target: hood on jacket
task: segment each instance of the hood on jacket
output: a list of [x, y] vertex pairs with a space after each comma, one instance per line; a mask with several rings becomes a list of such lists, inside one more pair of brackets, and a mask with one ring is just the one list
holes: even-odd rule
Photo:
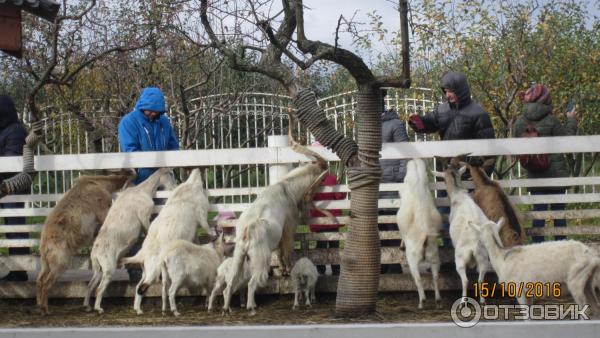
[[392, 111], [385, 109], [384, 110], [382, 114], [382, 122], [388, 121], [393, 119], [397, 119], [399, 118], [397, 114], [393, 111]]
[[442, 77], [441, 82], [441, 87], [443, 92], [446, 89], [452, 90], [459, 98], [458, 106], [461, 107], [471, 102], [471, 94], [468, 82], [466, 77], [463, 73], [457, 72], [448, 72]]
[[4, 128], [11, 124], [15, 122], [19, 122], [18, 115], [14, 103], [10, 97], [5, 95], [0, 95], [0, 128]]
[[524, 116], [527, 120], [532, 121], [538, 121], [552, 113], [552, 108], [550, 105], [537, 102], [533, 102], [529, 103], [524, 103]]
[[139, 111], [148, 110], [155, 111], [162, 115], [166, 111], [165, 102], [164, 96], [160, 89], [156, 87], [147, 87], [142, 90], [140, 97], [135, 106], [135, 109]]

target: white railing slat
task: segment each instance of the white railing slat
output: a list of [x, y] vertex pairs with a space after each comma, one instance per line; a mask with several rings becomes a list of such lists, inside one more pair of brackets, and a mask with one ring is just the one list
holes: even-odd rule
[[[35, 157], [35, 168], [39, 171], [64, 170], [80, 170], [149, 167], [178, 167], [246, 164], [283, 164], [310, 160], [306, 156], [296, 153], [289, 146], [280, 148], [246, 148], [202, 150], [189, 150], [154, 152], [114, 153], [101, 153], [70, 155], [40, 155]], [[383, 159], [443, 156], [452, 156], [467, 153], [478, 156], [505, 154], [515, 155], [533, 153], [571, 153], [594, 152], [600, 149], [600, 134], [590, 136], [573, 136], [529, 138], [525, 143], [522, 138], [411, 142], [389, 143], [384, 144], [381, 153]], [[0, 172], [17, 172], [22, 170], [22, 157], [6, 157], [0, 164]], [[338, 161], [339, 157], [322, 147], [310, 147], [329, 161]]]

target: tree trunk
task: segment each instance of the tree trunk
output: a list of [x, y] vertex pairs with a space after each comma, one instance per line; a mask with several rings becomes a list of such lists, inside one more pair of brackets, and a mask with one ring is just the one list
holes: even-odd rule
[[347, 317], [371, 313], [375, 311], [378, 290], [380, 267], [380, 243], [377, 222], [377, 218], [379, 187], [381, 172], [379, 161], [381, 146], [381, 126], [382, 98], [380, 89], [367, 86], [359, 87], [357, 114], [357, 133], [359, 166], [347, 167], [347, 173], [351, 195], [351, 218], [342, 257], [341, 272], [337, 290], [336, 309], [336, 315]]

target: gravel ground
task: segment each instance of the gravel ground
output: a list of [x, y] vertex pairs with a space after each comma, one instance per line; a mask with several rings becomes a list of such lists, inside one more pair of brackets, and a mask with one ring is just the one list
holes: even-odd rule
[[[0, 300], [0, 327], [81, 327], [104, 326], [148, 326], [191, 325], [195, 326], [212, 325], [307, 324], [364, 323], [423, 322], [451, 322], [450, 309], [453, 303], [460, 295], [455, 292], [442, 293], [442, 301], [440, 309], [436, 307], [429, 292], [424, 310], [417, 309], [418, 298], [416, 293], [380, 293], [376, 313], [377, 314], [353, 319], [336, 318], [334, 313], [335, 301], [335, 294], [317, 294], [318, 303], [311, 308], [302, 307], [292, 312], [293, 296], [257, 296], [258, 307], [256, 316], [249, 316], [245, 309], [238, 308], [235, 300], [233, 313], [224, 317], [219, 310], [209, 314], [205, 309], [203, 298], [181, 297], [177, 300], [181, 317], [175, 317], [170, 314], [162, 315], [159, 298], [149, 298], [144, 300], [143, 307], [145, 315], [137, 316], [132, 309], [132, 299], [108, 298], [102, 303], [106, 312], [102, 315], [85, 312], [81, 305], [81, 300], [72, 299], [68, 300], [58, 299], [50, 301], [50, 316], [40, 316], [36, 309], [34, 300]], [[487, 303], [496, 304], [512, 304], [510, 299], [492, 299]], [[561, 304], [565, 300], [558, 300]]]

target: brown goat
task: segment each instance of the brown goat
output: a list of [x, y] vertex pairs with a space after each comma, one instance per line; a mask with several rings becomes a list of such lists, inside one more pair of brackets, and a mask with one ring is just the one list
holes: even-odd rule
[[42, 314], [48, 314], [48, 293], [49, 289], [68, 266], [72, 257], [85, 245], [90, 245], [99, 227], [104, 221], [112, 202], [112, 194], [120, 189], [131, 180], [133, 175], [119, 174], [107, 176], [82, 176], [76, 180], [74, 184], [57, 203], [44, 222], [40, 243], [41, 265], [41, 270], [37, 279], [37, 302]]
[[[490, 220], [494, 222], [499, 222], [500, 218], [504, 218], [504, 223], [501, 228], [499, 234], [505, 248], [523, 244], [525, 236], [521, 223], [521, 218], [518, 211], [510, 201], [498, 183], [490, 179], [481, 167], [477, 167], [464, 162], [460, 162], [461, 165], [466, 165], [469, 171], [473, 181], [475, 189], [472, 194], [472, 198]], [[494, 159], [488, 159], [482, 163], [483, 167], [493, 164]]]

